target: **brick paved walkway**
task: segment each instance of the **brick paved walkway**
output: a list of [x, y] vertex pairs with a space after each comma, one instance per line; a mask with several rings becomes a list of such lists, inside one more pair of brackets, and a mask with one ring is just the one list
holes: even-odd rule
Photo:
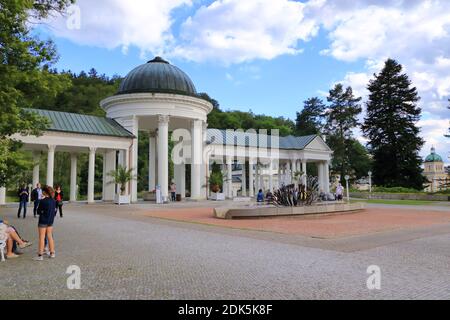
[[145, 213], [146, 216], [189, 222], [201, 223], [211, 225], [235, 228], [301, 235], [319, 238], [331, 238], [357, 235], [401, 229], [424, 227], [439, 224], [450, 224], [450, 208], [448, 212], [438, 211], [413, 211], [405, 209], [385, 208], [370, 208], [360, 212], [329, 215], [294, 217], [284, 217], [226, 220], [213, 218], [213, 209], [200, 207], [174, 210], [152, 210]]

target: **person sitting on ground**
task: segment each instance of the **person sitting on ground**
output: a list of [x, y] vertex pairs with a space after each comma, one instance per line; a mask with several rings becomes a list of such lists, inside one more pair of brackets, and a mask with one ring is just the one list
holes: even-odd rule
[[257, 201], [258, 203], [263, 202], [264, 202], [264, 194], [262, 190], [263, 189], [259, 189], [259, 191], [257, 195]]
[[18, 234], [15, 229], [3, 221], [0, 221], [0, 239], [5, 241], [6, 243], [6, 247], [7, 251], [6, 258], [11, 259], [19, 257], [19, 255], [15, 254], [13, 251], [13, 245], [15, 240], [19, 246], [19, 248], [23, 249], [32, 245], [32, 243], [27, 241], [23, 241]]

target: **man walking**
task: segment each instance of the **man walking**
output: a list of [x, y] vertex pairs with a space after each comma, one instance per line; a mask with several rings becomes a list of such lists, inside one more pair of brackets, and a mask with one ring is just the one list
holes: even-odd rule
[[32, 190], [31, 197], [31, 201], [33, 201], [34, 205], [33, 212], [35, 219], [37, 216], [37, 209], [42, 198], [43, 197], [42, 194], [41, 184], [39, 183], [37, 183], [36, 188]]
[[20, 218], [21, 212], [23, 207], [23, 218], [26, 219], [27, 205], [29, 198], [29, 193], [27, 188], [26, 185], [22, 185], [22, 186], [18, 191], [19, 203], [18, 218]]

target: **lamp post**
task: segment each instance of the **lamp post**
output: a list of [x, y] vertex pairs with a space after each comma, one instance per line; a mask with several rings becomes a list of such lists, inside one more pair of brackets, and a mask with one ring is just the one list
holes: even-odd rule
[[346, 181], [346, 190], [347, 202], [351, 201], [350, 200], [349, 195], [349, 182], [348, 182], [350, 177], [348, 176], [350, 175], [345, 175], [345, 177], [344, 177]]
[[371, 171], [368, 172], [369, 182], [369, 198], [370, 198], [372, 190], [372, 183], [371, 179], [372, 173]]

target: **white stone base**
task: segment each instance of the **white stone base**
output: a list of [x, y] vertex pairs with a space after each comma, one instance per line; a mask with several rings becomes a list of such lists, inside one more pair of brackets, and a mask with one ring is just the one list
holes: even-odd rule
[[130, 195], [122, 195], [116, 194], [115, 199], [115, 203], [120, 205], [121, 204], [130, 204], [131, 200]]
[[252, 198], [250, 197], [237, 197], [233, 198], [233, 201], [236, 202], [251, 202], [252, 200]]
[[219, 201], [224, 201], [225, 199], [225, 194], [223, 193], [211, 193], [210, 200]]

